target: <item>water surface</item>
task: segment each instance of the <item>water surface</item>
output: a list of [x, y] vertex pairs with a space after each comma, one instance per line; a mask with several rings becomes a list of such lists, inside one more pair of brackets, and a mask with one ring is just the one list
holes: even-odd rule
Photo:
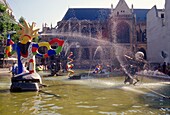
[[135, 86], [126, 84], [127, 85], [123, 84], [124, 77], [116, 77], [102, 78], [75, 80], [68, 80], [66, 76], [50, 77], [43, 77], [43, 83], [49, 86], [42, 88], [40, 92], [30, 92], [12, 93], [9, 91], [10, 85], [10, 79], [9, 74], [5, 76], [0, 76], [0, 114], [3, 115], [15, 115], [13, 114], [20, 115], [20, 114], [27, 115], [143, 115], [147, 115], [170, 114], [170, 99], [164, 99], [160, 94], [170, 96], [170, 86], [169, 88], [170, 83], [168, 82], [146, 78], [146, 77], [142, 79], [140, 83]]

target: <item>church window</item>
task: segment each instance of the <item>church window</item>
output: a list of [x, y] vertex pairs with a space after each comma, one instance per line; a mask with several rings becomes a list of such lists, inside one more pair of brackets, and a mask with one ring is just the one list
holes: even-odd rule
[[164, 18], [164, 14], [162, 12], [161, 17], [162, 18]]
[[146, 29], [145, 29], [142, 34], [142, 42], [146, 42], [147, 38], [146, 40]]
[[82, 34], [84, 35], [88, 35], [89, 33], [89, 28], [88, 30], [87, 26], [84, 26], [81, 31]]
[[79, 49], [77, 48], [70, 48], [70, 52], [73, 52], [74, 56], [74, 59], [78, 59], [79, 57]]
[[94, 27], [91, 28], [91, 33], [92, 37], [95, 37], [97, 34], [97, 29]]
[[81, 58], [85, 60], [90, 59], [90, 53], [89, 48], [84, 48], [83, 47], [82, 52]]
[[118, 23], [117, 28], [117, 32], [116, 30], [117, 36], [117, 42], [120, 43], [130, 43], [130, 29], [129, 25], [125, 22], [120, 22], [122, 23]]
[[140, 32], [137, 31], [136, 34], [138, 43], [139, 41], [140, 43]]
[[71, 23], [71, 32], [78, 32], [79, 31], [79, 27], [78, 23]]

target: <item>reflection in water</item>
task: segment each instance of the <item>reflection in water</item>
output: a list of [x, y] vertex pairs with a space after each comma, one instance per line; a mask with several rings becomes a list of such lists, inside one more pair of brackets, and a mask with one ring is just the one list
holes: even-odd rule
[[24, 103], [22, 103], [22, 108], [21, 106], [20, 112], [24, 113], [24, 114], [28, 112], [28, 111], [32, 114], [37, 114], [35, 115], [39, 114], [41, 115], [41, 114], [45, 115], [43, 114], [50, 114], [48, 113], [55, 115], [59, 115], [58, 111], [56, 111], [64, 108], [62, 107], [60, 107], [56, 105], [57, 104], [50, 102], [53, 100], [58, 101], [58, 100], [55, 95], [53, 95], [50, 93], [38, 93], [37, 91], [36, 95], [29, 98], [26, 98]]
[[170, 104], [169, 99], [165, 99], [147, 89], [148, 88], [165, 95], [170, 95], [169, 88], [170, 82], [162, 82], [147, 78], [144, 79], [142, 83], [137, 84], [136, 86], [123, 84], [124, 77], [119, 77], [101, 78], [78, 80], [69, 80], [64, 76], [59, 77], [49, 77], [43, 78], [43, 83], [48, 85], [50, 87], [45, 87], [39, 92], [32, 92], [10, 93], [8, 89], [10, 83], [9, 79], [3, 81], [3, 83], [0, 83], [0, 101], [1, 99], [0, 107], [0, 111], [1, 115], [20, 114], [27, 115], [31, 114], [36, 115], [46, 115], [44, 114], [53, 115], [85, 115], [89, 114], [90, 115], [97, 115], [101, 114], [108, 115], [134, 115], [138, 114], [139, 115], [143, 115], [144, 112], [146, 115], [159, 114], [165, 114], [170, 112]]

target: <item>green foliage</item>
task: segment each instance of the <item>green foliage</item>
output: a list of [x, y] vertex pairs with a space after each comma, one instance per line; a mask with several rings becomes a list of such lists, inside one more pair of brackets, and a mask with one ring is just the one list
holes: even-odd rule
[[2, 13], [6, 11], [6, 7], [2, 4], [0, 4], [0, 13]]
[[24, 24], [24, 22], [25, 18], [21, 16], [19, 20], [19, 23]]
[[[18, 31], [20, 29], [17, 23], [14, 18], [7, 14], [9, 13], [5, 12], [6, 11], [6, 7], [1, 4], [0, 5], [0, 40], [5, 39], [7, 39], [7, 34], [11, 32], [12, 31]], [[13, 41], [17, 41], [19, 36], [16, 34], [17, 35], [12, 34], [11, 37]]]
[[1, 15], [0, 18], [0, 32], [1, 36], [3, 36], [5, 40], [7, 37], [8, 32], [13, 31], [17, 31], [15, 30], [19, 28], [16, 26], [18, 26], [15, 22], [15, 20], [10, 17], [7, 13], [3, 13], [2, 17]]
[[[16, 32], [21, 29], [18, 24], [13, 17], [9, 16], [6, 11], [6, 7], [2, 4], [0, 4], [0, 40], [5, 39], [7, 39], [7, 35], [13, 31], [15, 31], [15, 33], [11, 34], [11, 38], [14, 42], [18, 42], [19, 38], [19, 34]], [[24, 24], [24, 17], [20, 17], [19, 22], [19, 23]], [[34, 42], [38, 42], [39, 40], [39, 38], [37, 37], [33, 39]]]
[[33, 42], [38, 43], [39, 42], [39, 38], [37, 37], [36, 36], [33, 40]]

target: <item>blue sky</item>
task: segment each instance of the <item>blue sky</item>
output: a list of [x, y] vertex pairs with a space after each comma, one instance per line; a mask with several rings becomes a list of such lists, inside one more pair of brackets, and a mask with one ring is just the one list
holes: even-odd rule
[[[18, 20], [22, 15], [29, 23], [36, 22], [38, 28], [41, 28], [43, 23], [47, 23], [48, 27], [49, 26], [52, 24], [54, 26], [56, 26], [57, 22], [61, 20], [65, 14], [69, 7], [70, 8], [110, 8], [112, 3], [114, 8], [115, 8], [119, 0], [7, 0], [7, 1], [12, 9], [16, 20], [18, 21]], [[125, 0], [130, 8], [133, 3], [134, 8], [145, 8], [149, 9], [153, 7], [155, 4], [157, 7], [158, 8], [164, 8], [165, 0]]]

